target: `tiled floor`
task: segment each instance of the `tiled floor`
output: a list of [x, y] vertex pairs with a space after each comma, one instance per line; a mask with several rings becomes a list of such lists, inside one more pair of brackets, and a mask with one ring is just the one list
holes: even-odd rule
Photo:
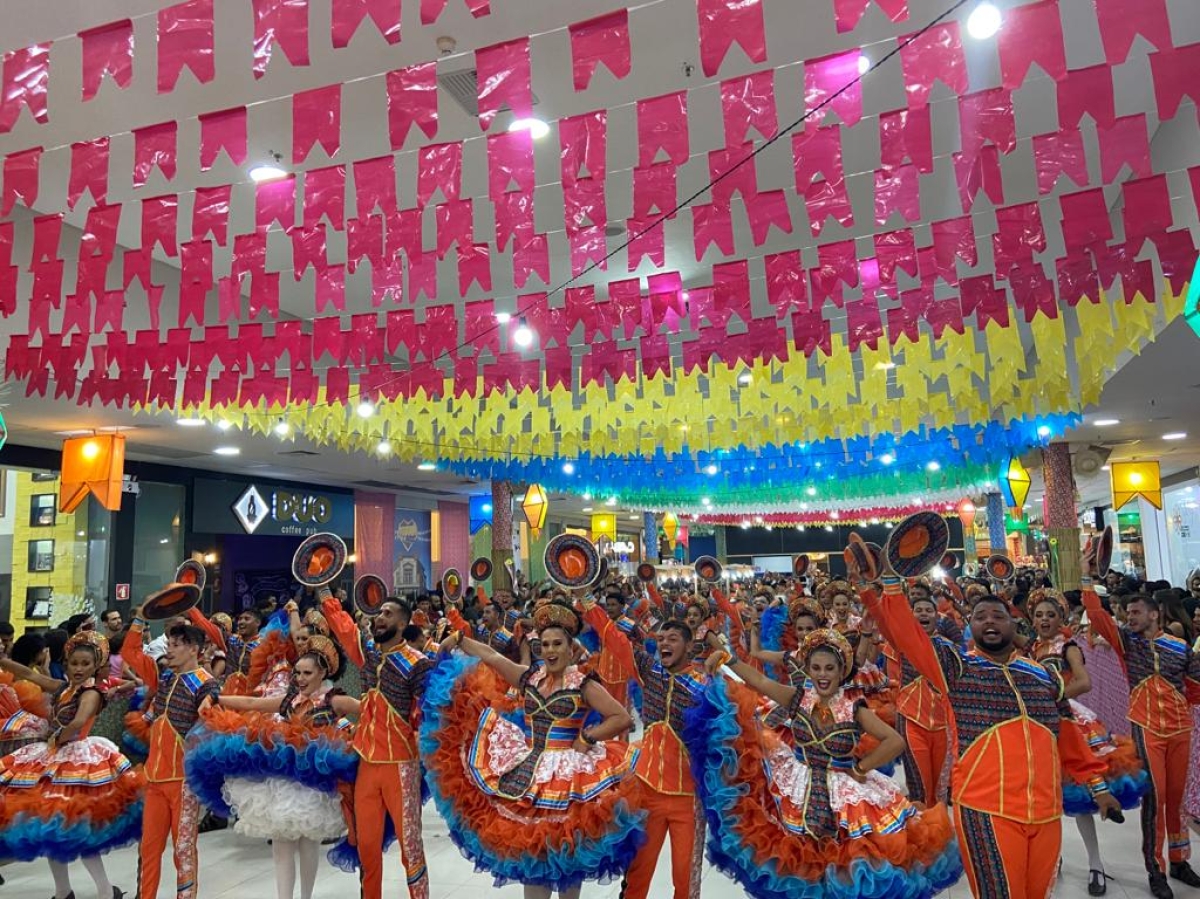
[[[275, 896], [270, 848], [260, 840], [244, 840], [229, 831], [201, 836], [200, 899], [270, 899]], [[450, 842], [441, 819], [427, 805], [425, 816], [425, 843], [432, 884], [432, 899], [481, 899], [486, 896], [516, 899], [521, 896], [520, 886], [494, 890], [488, 877], [475, 873]], [[1140, 832], [1136, 812], [1127, 816], [1125, 825], [1101, 824], [1101, 846], [1108, 872], [1117, 879], [1108, 886], [1110, 897], [1149, 897], [1140, 852]], [[8, 865], [1, 869], [7, 883], [0, 890], [0, 899], [49, 899], [54, 892], [48, 868], [42, 863]], [[1069, 899], [1086, 896], [1087, 859], [1073, 823], [1068, 821], [1064, 828], [1063, 869], [1055, 895]], [[359, 894], [356, 879], [322, 863], [314, 899], [349, 899]], [[136, 860], [135, 850], [127, 849], [110, 854], [107, 864], [112, 881], [132, 895]], [[705, 899], [731, 899], [745, 895], [738, 887], [718, 872], [707, 870], [702, 890]], [[401, 881], [398, 851], [393, 851], [387, 860], [385, 890], [386, 899], [403, 899], [406, 895]], [[668, 859], [664, 855], [651, 894], [652, 898], [671, 896]], [[72, 871], [77, 899], [90, 899], [95, 894], [85, 871], [77, 865]], [[584, 899], [615, 899], [619, 892], [619, 884], [584, 886]], [[968, 892], [964, 881], [946, 894], [954, 899], [966, 899]], [[1173, 883], [1178, 897], [1200, 896], [1200, 892]], [[173, 883], [162, 885], [160, 897], [173, 896]], [[172, 876], [168, 857], [164, 875]]]

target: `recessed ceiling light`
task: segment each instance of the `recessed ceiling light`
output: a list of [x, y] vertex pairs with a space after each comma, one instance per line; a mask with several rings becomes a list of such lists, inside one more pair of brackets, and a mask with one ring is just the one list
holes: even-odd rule
[[375, 405], [365, 400], [357, 405], [357, 415], [362, 418], [371, 418], [375, 413]]
[[939, 462], [932, 460], [927, 463], [926, 467], [928, 471], [933, 472], [939, 471], [941, 467]]
[[497, 312], [493, 314], [496, 321], [501, 324], [505, 324], [509, 322], [512, 317], [510, 313], [506, 312]]
[[897, 366], [894, 362], [888, 361], [880, 361], [875, 364], [874, 369], [878, 371], [884, 371], [893, 369]]
[[886, 466], [890, 466], [895, 462], [895, 458], [893, 454], [889, 453], [885, 453], [879, 458], [880, 463]]
[[865, 54], [860, 54], [857, 63], [858, 71], [860, 75], [864, 75], [869, 71], [871, 64], [870, 58]]
[[832, 532], [834, 528], [830, 525], [824, 525], [824, 530], [828, 532]]
[[705, 507], [709, 507], [712, 505], [711, 498], [706, 497], [702, 498], [702, 503]]
[[218, 429], [222, 431], [228, 431], [233, 427], [233, 423], [229, 421], [225, 420], [220, 420], [217, 424]]
[[177, 424], [186, 427], [201, 427], [205, 425], [206, 421], [200, 418], [181, 418], [177, 420]]
[[428, 472], [436, 471], [437, 467], [436, 463], [431, 461], [426, 461], [421, 463], [417, 466], [419, 471]]
[[288, 175], [287, 171], [276, 165], [268, 163], [254, 166], [248, 172], [250, 179], [256, 183], [263, 183], [282, 179]]
[[382, 455], [389, 454], [393, 448], [389, 440], [381, 440], [376, 447], [377, 452]]
[[811, 487], [806, 488], [806, 494], [811, 497], [816, 495], [817, 491], [815, 487]]
[[1187, 432], [1173, 432], [1162, 435], [1164, 440], [1173, 441], [1185, 439], [1187, 436]]
[[1047, 437], [1051, 435], [1052, 429], [1047, 425], [1042, 425], [1037, 428], [1037, 435], [1040, 437]]
[[534, 333], [527, 323], [524, 317], [522, 317], [518, 326], [512, 335], [514, 343], [521, 348], [527, 348], [532, 344], [534, 337]]
[[543, 120], [536, 118], [519, 118], [512, 121], [507, 129], [511, 132], [529, 131], [534, 140], [539, 140], [547, 136], [550, 131], [550, 126]]
[[978, 40], [985, 40], [994, 36], [999, 30], [1002, 24], [1002, 19], [1000, 11], [993, 3], [984, 0], [977, 5], [968, 18], [967, 27], [970, 36]]
[[214, 453], [221, 456], [236, 456], [240, 454], [240, 450], [238, 447], [230, 446], [223, 446], [215, 448]]
[[573, 475], [576, 469], [574, 464], [571, 462], [565, 462], [562, 466], [562, 473], [569, 475]]
[[715, 476], [718, 472], [718, 466], [714, 464], [709, 464], [705, 469], [705, 473], [710, 476]]
[[745, 372], [740, 375], [738, 380], [740, 385], [747, 386], [753, 383], [753, 375], [749, 372]]
[[1118, 425], [1120, 421], [1114, 418], [1107, 418], [1105, 419], [1097, 419], [1093, 421], [1093, 425], [1100, 427], [1106, 427]]
[[584, 507], [582, 510], [583, 513], [589, 513], [593, 512], [593, 507], [589, 506], [588, 507]]
[[278, 436], [283, 437], [287, 436], [290, 432], [290, 425], [285, 421], [281, 421], [274, 426], [274, 431]]
[[633, 521], [639, 520], [640, 516], [635, 514], [628, 516], [628, 520]]

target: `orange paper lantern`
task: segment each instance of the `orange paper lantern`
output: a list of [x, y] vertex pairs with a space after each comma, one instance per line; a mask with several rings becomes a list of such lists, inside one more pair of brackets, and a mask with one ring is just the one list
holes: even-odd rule
[[73, 512], [80, 506], [89, 493], [94, 493], [103, 507], [111, 511], [119, 511], [121, 506], [125, 444], [125, 437], [119, 433], [67, 439], [63, 445], [61, 471], [59, 511], [63, 513]]
[[973, 525], [976, 516], [977, 508], [974, 502], [968, 497], [962, 499], [957, 505], [956, 510], [965, 532], [969, 532]]
[[531, 530], [533, 538], [537, 539], [546, 521], [548, 510], [548, 498], [543, 488], [535, 483], [528, 488], [522, 501], [521, 506]]

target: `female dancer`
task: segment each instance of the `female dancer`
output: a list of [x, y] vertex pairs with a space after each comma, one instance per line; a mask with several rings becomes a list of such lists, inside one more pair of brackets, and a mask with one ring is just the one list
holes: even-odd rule
[[97, 899], [118, 899], [125, 894], [110, 884], [100, 854], [138, 841], [141, 829], [143, 777], [108, 739], [87, 735], [105, 701], [95, 681], [107, 662], [107, 639], [93, 631], [80, 631], [67, 642], [64, 655], [67, 679], [63, 681], [47, 677], [11, 660], [0, 660], [0, 666], [19, 678], [28, 679], [54, 696], [49, 740], [30, 744], [0, 759], [0, 857], [28, 861], [42, 856], [48, 859], [55, 885], [55, 899], [74, 899], [67, 864], [79, 857], [94, 882]]
[[[1036, 638], [1027, 651], [1033, 659], [1060, 671], [1075, 720], [1062, 722], [1062, 727], [1075, 726], [1081, 729], [1091, 751], [1105, 762], [1107, 770], [1104, 776], [1111, 792], [1124, 809], [1136, 808], [1149, 785], [1148, 777], [1130, 738], [1113, 737], [1094, 713], [1074, 698], [1091, 691], [1091, 681], [1082, 653], [1065, 624], [1068, 614], [1066, 603], [1056, 591], [1038, 588], [1031, 593], [1029, 600]], [[1099, 849], [1094, 816], [1099, 811], [1087, 785], [1074, 781], [1063, 772], [1064, 813], [1073, 817], [1088, 853], [1089, 867], [1088, 893], [1093, 896], [1105, 896], [1107, 878]]]
[[[810, 685], [798, 688], [774, 682], [743, 663], [729, 665], [749, 688], [717, 681], [705, 700], [713, 707], [711, 723], [692, 722], [687, 738], [695, 767], [703, 771], [701, 792], [710, 825], [709, 858], [757, 899], [779, 896], [822, 895], [850, 899], [865, 896], [929, 897], [957, 881], [963, 871], [944, 805], [918, 810], [877, 768], [894, 760], [904, 748], [900, 736], [843, 688], [853, 669], [853, 651], [847, 639], [830, 628], [808, 634], [798, 652]], [[795, 749], [761, 734], [753, 719], [756, 691], [787, 708]], [[877, 747], [856, 762], [853, 753], [864, 730], [878, 741]], [[716, 651], [707, 664], [714, 673], [730, 655]]]
[[[542, 663], [526, 668], [457, 631], [441, 643], [443, 652], [455, 647], [485, 663], [482, 667], [458, 656], [445, 658], [428, 681], [421, 745], [431, 791], [458, 847], [480, 869], [492, 874], [496, 884], [523, 883], [526, 898], [549, 897], [554, 889], [563, 897], [577, 897], [583, 880], [607, 881], [621, 877], [644, 839], [643, 816], [632, 811], [625, 800], [633, 782], [624, 745], [613, 740], [631, 726], [630, 714], [594, 679], [572, 664], [573, 642], [580, 629], [580, 619], [570, 606], [551, 602], [536, 609], [533, 620], [542, 642]], [[529, 735], [503, 715], [504, 695], [509, 683], [520, 691]], [[598, 723], [584, 728], [585, 719], [592, 710], [602, 718]]]
[[325, 679], [338, 673], [339, 657], [330, 639], [318, 636], [309, 640], [309, 649], [295, 662], [292, 686], [283, 697], [221, 696], [218, 708], [206, 714], [199, 728], [190, 735], [184, 764], [189, 785], [202, 802], [219, 815], [237, 818], [234, 828], [240, 834], [272, 840], [278, 899], [292, 899], [299, 861], [301, 899], [311, 899], [317, 871], [320, 841], [344, 836], [347, 829], [341, 798], [343, 785], [352, 782], [358, 761], [339, 723], [344, 716], [358, 714], [359, 702], [325, 685]]

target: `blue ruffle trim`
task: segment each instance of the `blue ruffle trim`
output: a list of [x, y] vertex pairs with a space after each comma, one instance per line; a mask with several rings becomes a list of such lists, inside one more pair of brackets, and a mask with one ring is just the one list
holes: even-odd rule
[[597, 633], [589, 628], [583, 631], [577, 638], [587, 651], [592, 654], [598, 653], [601, 647], [599, 637]]
[[737, 830], [736, 803], [749, 787], [728, 781], [738, 767], [736, 743], [741, 734], [736, 707], [729, 697], [724, 680], [716, 680], [705, 693], [705, 701], [692, 709], [685, 720], [684, 742], [689, 748], [694, 774], [708, 823], [707, 854], [713, 865], [740, 884], [753, 899], [895, 899], [927, 899], [958, 881], [964, 871], [955, 841], [950, 841], [931, 866], [916, 865], [908, 871], [885, 862], [872, 863], [859, 858], [840, 871], [830, 865], [819, 881], [810, 881], [778, 870], [774, 860], [764, 864], [756, 863], [753, 850], [743, 843]]
[[630, 703], [633, 708], [637, 713], [641, 718], [644, 704], [644, 694], [640, 683], [635, 679], [630, 679], [628, 683], [628, 692]]
[[233, 814], [222, 795], [222, 786], [227, 778], [242, 777], [261, 780], [272, 777], [284, 777], [321, 792], [335, 793], [339, 782], [353, 782], [357, 770], [358, 758], [348, 744], [331, 742], [322, 735], [299, 747], [279, 741], [269, 746], [248, 740], [243, 731], [233, 733], [212, 731], [200, 724], [189, 736], [185, 759], [185, 773], [189, 787], [202, 803], [217, 815], [228, 817]]
[[100, 854], [135, 843], [140, 839], [142, 827], [143, 801], [139, 799], [128, 807], [115, 819], [99, 827], [87, 820], [80, 820], [69, 826], [61, 814], [45, 819], [22, 815], [0, 833], [0, 858], [27, 862], [45, 858], [66, 864], [82, 857]]
[[[348, 838], [344, 837], [327, 851], [326, 857], [330, 864], [346, 873], [357, 873], [361, 867], [361, 862], [357, 846], [351, 844]], [[396, 840], [396, 832], [391, 816], [385, 813], [384, 825], [383, 853], [386, 854], [391, 846]], [[427, 791], [423, 783], [422, 788], [423, 802], [427, 795]]]
[[766, 651], [778, 652], [783, 650], [783, 638], [787, 625], [788, 611], [785, 605], [770, 606], [763, 611], [760, 620], [760, 640], [762, 649]]
[[[1126, 774], [1108, 782], [1109, 789], [1124, 810], [1136, 809], [1150, 786], [1150, 781], [1146, 771], [1139, 771], [1136, 777]], [[1064, 782], [1063, 795], [1064, 814], [1070, 816], [1094, 815], [1100, 811], [1086, 785]]]
[[[476, 870], [490, 874], [496, 886], [517, 883], [547, 887], [554, 891], [568, 890], [589, 879], [604, 883], [621, 879], [645, 839], [644, 813], [631, 811], [625, 803], [618, 806], [608, 832], [598, 839], [578, 833], [564, 833], [562, 842], [556, 847], [548, 847], [544, 856], [515, 858], [503, 855], [483, 843], [458, 815], [452, 798], [442, 793], [438, 771], [430, 769], [426, 778], [439, 812], [447, 823], [451, 838], [462, 854], [475, 865]], [[478, 663], [474, 659], [452, 656], [440, 661], [427, 681], [420, 734], [421, 756], [428, 758], [437, 750], [444, 716], [451, 706], [458, 683]]]

